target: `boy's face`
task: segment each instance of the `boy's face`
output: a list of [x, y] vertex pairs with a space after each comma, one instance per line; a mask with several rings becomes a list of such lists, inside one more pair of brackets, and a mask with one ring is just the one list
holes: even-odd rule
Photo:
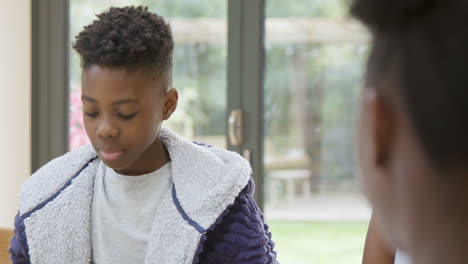
[[404, 107], [392, 96], [393, 100], [381, 95], [378, 91], [370, 88], [364, 90], [364, 94], [361, 105], [361, 113], [359, 126], [358, 153], [364, 188], [373, 208], [375, 218], [387, 241], [394, 247], [409, 251], [414, 243], [414, 238], [420, 237], [429, 221], [420, 221], [428, 216], [431, 206], [431, 201], [435, 184], [430, 181], [432, 172], [427, 158], [415, 133]]
[[153, 75], [144, 70], [129, 71], [124, 68], [92, 65], [83, 70], [82, 81], [83, 120], [88, 137], [100, 157], [107, 166], [117, 171], [145, 171], [145, 163], [153, 161], [149, 155], [155, 156], [154, 151], [158, 142], [161, 125], [163, 120], [167, 120], [176, 109], [178, 96], [174, 88], [168, 91], [163, 86], [168, 82], [164, 79]]

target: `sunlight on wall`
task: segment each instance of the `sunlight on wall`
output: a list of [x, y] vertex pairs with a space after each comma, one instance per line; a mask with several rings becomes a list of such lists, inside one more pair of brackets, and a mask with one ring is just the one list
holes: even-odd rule
[[2, 1], [2, 7], [0, 11], [0, 56], [2, 60], [0, 64], [0, 112], [2, 116], [0, 128], [0, 227], [12, 227], [17, 208], [17, 198], [21, 185], [30, 173], [30, 154], [31, 144], [30, 140], [31, 118], [31, 31], [31, 0], [18, 0], [16, 1]]

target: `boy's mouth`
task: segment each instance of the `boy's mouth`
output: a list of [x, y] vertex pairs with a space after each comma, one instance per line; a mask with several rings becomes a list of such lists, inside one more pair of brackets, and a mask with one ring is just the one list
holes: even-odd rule
[[119, 159], [124, 153], [125, 152], [124, 150], [108, 151], [101, 151], [100, 149], [99, 154], [100, 156], [103, 160], [112, 161]]

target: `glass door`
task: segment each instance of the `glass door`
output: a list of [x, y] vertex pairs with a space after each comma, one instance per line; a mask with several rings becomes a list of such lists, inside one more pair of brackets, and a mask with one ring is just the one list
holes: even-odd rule
[[[100, 13], [112, 6], [141, 5], [148, 6], [150, 10], [164, 17], [171, 24], [175, 45], [173, 67], [173, 85], [179, 91], [180, 99], [178, 108], [174, 115], [164, 125], [176, 131], [187, 139], [206, 143], [222, 148], [226, 148], [227, 141], [226, 137], [227, 73], [227, 0], [205, 0], [199, 1], [189, 0], [161, 0], [155, 1], [133, 0], [70, 0], [70, 36], [71, 42], [84, 26], [95, 20], [95, 15]], [[81, 70], [79, 58], [75, 51], [70, 48], [70, 88], [69, 144], [71, 150], [89, 142], [84, 130], [81, 112], [80, 85]]]
[[275, 237], [280, 262], [297, 264], [320, 263], [332, 264], [343, 263], [360, 263], [370, 211], [359, 187], [359, 178], [353, 161], [353, 127], [365, 61], [368, 51], [368, 33], [348, 15], [348, 0], [306, 0], [290, 1], [266, 0], [265, 45], [264, 123], [265, 215]]

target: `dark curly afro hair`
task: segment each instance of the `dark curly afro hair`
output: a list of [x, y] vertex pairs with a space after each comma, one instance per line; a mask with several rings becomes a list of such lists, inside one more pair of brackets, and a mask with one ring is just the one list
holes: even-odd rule
[[113, 7], [97, 16], [98, 20], [95, 20], [77, 35], [73, 47], [79, 54], [81, 58], [81, 64], [84, 69], [92, 65], [99, 65], [123, 67], [130, 69], [137, 69], [144, 68], [157, 71], [159, 73], [170, 72], [172, 67], [172, 57], [174, 44], [170, 27], [162, 17], [148, 11], [148, 7], [138, 6], [139, 7], [130, 6], [128, 7]]

